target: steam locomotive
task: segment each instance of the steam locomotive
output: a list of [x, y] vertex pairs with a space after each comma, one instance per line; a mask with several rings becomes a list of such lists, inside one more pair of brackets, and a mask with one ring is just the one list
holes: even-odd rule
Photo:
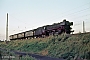
[[66, 21], [66, 19], [64, 19], [63, 22], [57, 23], [55, 23], [51, 25], [46, 25], [41, 27], [35, 28], [37, 29], [30, 30], [23, 32], [12, 35], [9, 36], [10, 40], [24, 39], [28, 39], [42, 37], [52, 35], [65, 33], [69, 34], [74, 31], [70, 31], [72, 30], [71, 26], [73, 25], [73, 22]]

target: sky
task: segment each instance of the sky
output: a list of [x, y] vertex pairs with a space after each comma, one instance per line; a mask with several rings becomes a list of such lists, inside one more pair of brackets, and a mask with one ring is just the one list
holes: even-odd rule
[[90, 21], [90, 0], [0, 0], [0, 40], [5, 40], [6, 28], [6, 15], [8, 12], [9, 16], [9, 35], [15, 34], [18, 33], [25, 31], [34, 29], [38, 27], [44, 26], [45, 25], [49, 25], [55, 23], [62, 22], [64, 18], [65, 19], [69, 21], [74, 23], [74, 25], [72, 27], [74, 31], [74, 33], [82, 32], [82, 23], [84, 20], [85, 24], [85, 30], [86, 32], [90, 32], [90, 25], [89, 27]]

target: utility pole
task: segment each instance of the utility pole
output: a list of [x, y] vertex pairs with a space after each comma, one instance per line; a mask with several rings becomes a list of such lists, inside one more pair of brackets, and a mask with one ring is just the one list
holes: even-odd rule
[[7, 12], [7, 16], [6, 27], [6, 41], [8, 41], [8, 14]]
[[85, 25], [83, 20], [83, 33], [85, 33]]

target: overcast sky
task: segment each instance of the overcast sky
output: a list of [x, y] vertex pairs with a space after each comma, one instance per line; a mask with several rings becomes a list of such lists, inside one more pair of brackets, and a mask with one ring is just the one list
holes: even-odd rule
[[9, 35], [24, 31], [32, 29], [45, 25], [49, 25], [55, 23], [57, 23], [63, 21], [63, 19], [65, 19], [74, 23], [73, 28], [74, 31], [75, 29], [75, 33], [80, 32], [78, 31], [82, 32], [82, 21], [86, 22], [85, 23], [85, 29], [86, 31], [90, 31], [90, 0], [0, 0], [0, 39], [5, 39], [6, 19], [6, 15], [8, 12], [9, 16]]

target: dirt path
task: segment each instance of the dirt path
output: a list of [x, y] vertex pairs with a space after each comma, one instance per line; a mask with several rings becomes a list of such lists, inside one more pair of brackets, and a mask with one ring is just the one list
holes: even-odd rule
[[[33, 57], [38, 60], [66, 60], [61, 58], [56, 58], [45, 56], [38, 55], [25, 52], [22, 52], [10, 50], [9, 52], [14, 52], [15, 54], [23, 56], [28, 55]], [[0, 48], [0, 50], [7, 51], [7, 49], [4, 49]]]
[[66, 60], [61, 58], [60, 59], [58, 58], [54, 58], [46, 56], [42, 56], [34, 54], [22, 52], [18, 52], [14, 51], [15, 54], [24, 55], [28, 55], [33, 57], [38, 60]]

